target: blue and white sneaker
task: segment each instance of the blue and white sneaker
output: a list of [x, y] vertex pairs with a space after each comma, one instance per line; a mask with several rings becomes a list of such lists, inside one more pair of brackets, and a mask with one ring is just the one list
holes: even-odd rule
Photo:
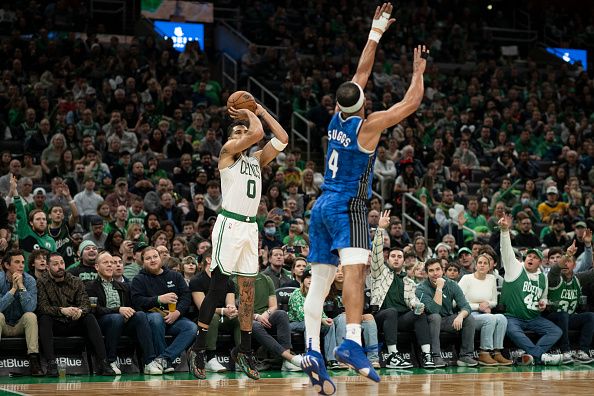
[[310, 349], [303, 357], [301, 363], [301, 367], [305, 373], [309, 376], [310, 380], [315, 391], [322, 395], [333, 395], [336, 391], [336, 387], [327, 372], [322, 355], [318, 352]]
[[335, 356], [338, 361], [347, 365], [362, 375], [376, 382], [380, 382], [380, 378], [379, 376], [368, 359], [362, 346], [351, 340], [345, 339], [334, 351]]

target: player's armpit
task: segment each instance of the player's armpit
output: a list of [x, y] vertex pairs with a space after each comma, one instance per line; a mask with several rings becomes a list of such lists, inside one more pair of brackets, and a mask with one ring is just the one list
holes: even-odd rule
[[383, 111], [375, 112], [369, 115], [361, 127], [361, 131], [358, 136], [358, 143], [364, 150], [374, 151], [379, 141], [381, 132], [386, 129], [395, 126], [414, 112], [415, 112], [418, 107], [417, 102], [407, 101], [406, 99], [391, 107], [390, 109]]

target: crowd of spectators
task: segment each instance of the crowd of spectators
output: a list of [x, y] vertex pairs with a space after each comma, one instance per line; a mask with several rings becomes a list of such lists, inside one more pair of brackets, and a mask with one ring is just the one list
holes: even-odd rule
[[[230, 93], [213, 75], [213, 61], [190, 42], [181, 54], [167, 41], [157, 41], [154, 36], [136, 37], [126, 46], [113, 37], [108, 44], [98, 42], [97, 35], [49, 34], [57, 26], [75, 26], [76, 15], [64, 0], [52, 8], [22, 12], [4, 4], [0, 24], [13, 33], [0, 41], [0, 140], [0, 251], [5, 255], [1, 302], [15, 311], [6, 314], [6, 325], [26, 332], [32, 362], [38, 358], [29, 312], [38, 312], [42, 350], [48, 359], [53, 358], [52, 334], [86, 331], [101, 362], [98, 373], [117, 374], [112, 343], [102, 348], [97, 335], [117, 320], [104, 315], [135, 316], [133, 331], [160, 335], [144, 352], [147, 374], [172, 371], [172, 362], [189, 344], [205, 289], [195, 276], [207, 277], [211, 229], [222, 206], [217, 158], [226, 138], [226, 99]], [[591, 191], [594, 175], [592, 78], [578, 66], [542, 66], [531, 60], [517, 64], [501, 57], [491, 42], [481, 40], [480, 26], [492, 17], [469, 6], [454, 14], [451, 2], [428, 2], [398, 9], [398, 21], [382, 41], [366, 91], [366, 114], [390, 107], [404, 96], [412, 70], [409, 54], [412, 44], [422, 41], [429, 46], [433, 59], [425, 74], [425, 98], [417, 113], [383, 134], [375, 166], [375, 194], [369, 203], [369, 225], [377, 230], [383, 209], [393, 209], [383, 242], [387, 261], [392, 249], [402, 249], [408, 284], [424, 284], [433, 259], [438, 258], [448, 279], [474, 274], [481, 249], [490, 248], [492, 272], [501, 269], [499, 223], [507, 212], [514, 214], [510, 239], [518, 257], [538, 248], [543, 272], [556, 267], [551, 257], [575, 244], [582, 291], [594, 307], [594, 278], [589, 250], [594, 213]], [[334, 111], [334, 89], [352, 74], [369, 25], [367, 19], [347, 16], [370, 14], [352, 2], [308, 2], [291, 8], [262, 0], [244, 8], [245, 28], [256, 43], [287, 47], [260, 52], [252, 45], [241, 59], [242, 74], [262, 79], [281, 99], [280, 119], [286, 126], [293, 111], [307, 117], [315, 131], [312, 147], [322, 147], [327, 124]], [[263, 193], [257, 219], [261, 233], [260, 262], [266, 291], [255, 317], [258, 339], [286, 369], [293, 370], [290, 333], [302, 320], [299, 304], [307, 292], [308, 218], [323, 181], [323, 163], [303, 160], [301, 150], [296, 147], [262, 170]], [[441, 312], [431, 302], [436, 285], [416, 297], [434, 319], [419, 342], [429, 353], [440, 350], [434, 336], [444, 325], [471, 326], [475, 302], [454, 301], [467, 309], [463, 319], [450, 307]], [[341, 342], [341, 275], [339, 271], [324, 317], [326, 343]], [[419, 230], [403, 228], [401, 210], [406, 193], [415, 196], [425, 207], [406, 201], [405, 210], [421, 222], [429, 215], [428, 239]], [[375, 321], [371, 306], [362, 319], [367, 344], [376, 345], [389, 320]], [[288, 315], [276, 312], [274, 290], [287, 286], [298, 286]], [[470, 71], [441, 72], [437, 62], [476, 63]], [[232, 296], [219, 307], [220, 317], [236, 318]], [[465, 330], [461, 363], [472, 364], [469, 332]], [[494, 346], [485, 341], [483, 361], [501, 361]], [[72, 289], [63, 296], [54, 289], [61, 278]], [[26, 294], [34, 288], [36, 277], [39, 301], [34, 304]], [[408, 365], [394, 354], [389, 361], [399, 368]], [[465, 298], [455, 282], [442, 284]], [[176, 334], [176, 341], [167, 347], [163, 335]], [[210, 355], [209, 366], [213, 371], [222, 369]], [[90, 308], [89, 296], [99, 298], [97, 307]], [[379, 355], [371, 350], [369, 359], [379, 364]], [[428, 366], [437, 356], [428, 355], [422, 363]], [[273, 326], [278, 339], [266, 337]], [[267, 23], [253, 23], [264, 15]]]

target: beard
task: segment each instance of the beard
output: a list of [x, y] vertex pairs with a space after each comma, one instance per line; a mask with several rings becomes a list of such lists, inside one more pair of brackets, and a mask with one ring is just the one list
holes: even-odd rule
[[65, 274], [65, 269], [60, 269], [56, 271], [54, 271], [50, 269], [49, 271], [51, 276], [54, 278], [59, 279], [64, 278]]

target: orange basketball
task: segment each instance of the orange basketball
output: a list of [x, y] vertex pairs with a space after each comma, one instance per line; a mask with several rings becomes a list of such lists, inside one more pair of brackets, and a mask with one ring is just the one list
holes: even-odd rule
[[252, 95], [248, 92], [244, 91], [237, 91], [230, 95], [227, 101], [227, 108], [232, 107], [236, 109], [247, 109], [255, 113], [257, 106], [255, 100]]

